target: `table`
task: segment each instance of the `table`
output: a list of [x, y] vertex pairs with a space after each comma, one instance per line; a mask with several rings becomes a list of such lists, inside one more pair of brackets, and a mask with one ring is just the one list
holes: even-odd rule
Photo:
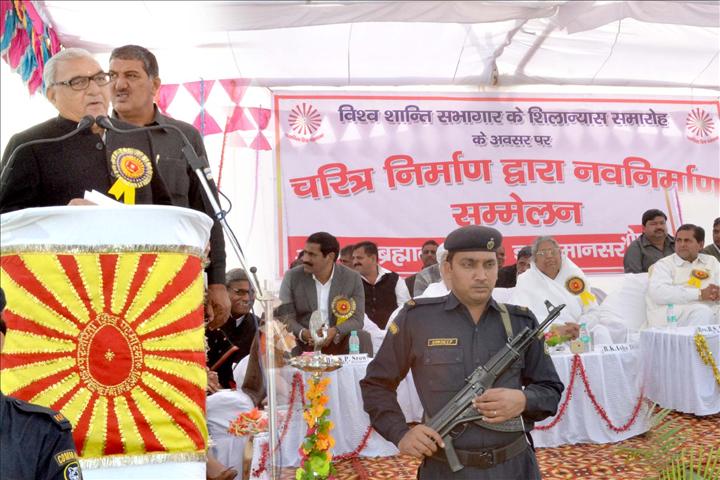
[[576, 355], [569, 353], [553, 354], [552, 359], [559, 376], [565, 387], [556, 415], [537, 424], [532, 434], [536, 447], [554, 447], [565, 444], [588, 443], [608, 443], [620, 441], [643, 433], [648, 430], [647, 412], [648, 408], [641, 398], [640, 356], [638, 347], [626, 344], [612, 346], [618, 351], [606, 352], [592, 352]]
[[707, 340], [708, 347], [712, 354], [717, 365], [720, 360], [720, 326], [700, 327], [690, 326], [671, 329], [654, 328], [643, 331], [640, 337], [640, 345], [645, 364], [643, 372], [646, 385], [646, 396], [663, 407], [700, 416], [716, 414], [720, 411], [720, 388], [714, 378], [711, 367], [702, 362], [696, 348], [694, 337], [697, 330], [709, 331], [715, 328], [715, 332], [703, 333]]

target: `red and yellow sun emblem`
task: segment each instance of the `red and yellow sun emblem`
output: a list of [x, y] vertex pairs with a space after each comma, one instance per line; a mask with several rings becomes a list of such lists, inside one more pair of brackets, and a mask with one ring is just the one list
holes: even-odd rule
[[575, 276], [577, 277], [572, 277], [566, 281], [566, 289], [571, 293], [575, 295], [580, 295], [585, 289], [585, 282], [582, 278]]
[[333, 298], [331, 306], [333, 315], [336, 317], [336, 325], [340, 325], [352, 317], [356, 310], [356, 303], [354, 299], [340, 295]]
[[119, 200], [122, 196], [125, 204], [135, 204], [135, 190], [143, 187], [149, 184], [152, 178], [153, 172], [152, 163], [145, 153], [137, 149], [125, 147], [114, 150], [111, 156], [111, 165], [113, 176], [117, 179], [108, 192]]
[[141, 455], [153, 453], [188, 455], [205, 453], [207, 430], [204, 416], [206, 384], [202, 296], [203, 292], [202, 268], [199, 256], [182, 253], [102, 253], [74, 251], [70, 253], [16, 253], [3, 255], [0, 261], [0, 280], [9, 300], [4, 315], [8, 325], [8, 334], [2, 355], [0, 385], [4, 393], [60, 411], [71, 421], [77, 451], [86, 459], [112, 455]]
[[705, 270], [695, 269], [691, 271], [692, 276], [702, 281], [708, 278], [709, 278], [709, 272]]

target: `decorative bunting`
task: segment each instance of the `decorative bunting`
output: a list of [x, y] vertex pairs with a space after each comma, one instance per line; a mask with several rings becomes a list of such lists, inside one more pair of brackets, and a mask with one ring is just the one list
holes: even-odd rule
[[229, 132], [240, 130], [244, 131], [255, 130], [256, 126], [248, 119], [244, 112], [244, 108], [239, 106], [235, 106], [232, 114], [228, 121], [227, 127]]
[[214, 134], [221, 133], [223, 132], [222, 128], [216, 122], [213, 117], [206, 112], [201, 111], [194, 120], [193, 125], [203, 136]]
[[155, 97], [155, 101], [162, 114], [169, 115], [167, 109], [174, 99], [176, 95], [179, 88], [179, 84], [173, 84], [169, 85], [161, 85]]
[[44, 87], [42, 78], [44, 66], [51, 56], [59, 52], [62, 47], [53, 28], [44, 22], [36, 8], [35, 3], [27, 0], [17, 0], [13, 2], [2, 0], [0, 4], [0, 52], [3, 58], [13, 70], [20, 74], [23, 81], [28, 87], [29, 92], [33, 94], [42, 86]]
[[250, 148], [257, 150], [271, 150], [271, 147], [265, 136], [259, 131], [256, 137], [251, 144]]
[[227, 79], [219, 80], [219, 82], [223, 87], [230, 97], [231, 101], [236, 105], [238, 105], [242, 99], [251, 81], [250, 79], [242, 78], [237, 78], [235, 79]]
[[248, 110], [257, 124], [259, 129], [263, 130], [267, 128], [271, 114], [271, 110], [267, 109], [255, 107], [250, 107], [246, 110]]

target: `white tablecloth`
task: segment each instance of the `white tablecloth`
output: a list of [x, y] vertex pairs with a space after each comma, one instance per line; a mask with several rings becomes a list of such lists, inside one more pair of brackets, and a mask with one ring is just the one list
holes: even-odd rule
[[[720, 389], [713, 376], [711, 368], [703, 363], [696, 349], [694, 337], [697, 327], [679, 327], [674, 329], [649, 329], [641, 332], [640, 343], [645, 364], [644, 371], [646, 386], [646, 396], [663, 407], [697, 415], [710, 415], [720, 412]], [[720, 360], [720, 333], [709, 333], [705, 336], [716, 363]]]
[[[600, 353], [594, 352], [581, 354], [580, 358], [584, 366], [588, 382], [597, 402], [615, 427], [623, 427], [631, 418], [641, 392], [639, 350], [634, 349], [629, 351]], [[620, 441], [643, 433], [648, 430], [647, 407], [643, 405], [635, 421], [628, 430], [621, 432], [613, 431], [602, 418], [592, 403], [578, 371], [573, 385], [572, 396], [563, 415], [555, 425], [547, 430], [533, 430], [532, 436], [537, 447], [553, 447], [566, 444], [587, 443], [607, 443]], [[568, 395], [574, 354], [553, 354], [552, 359], [559, 376], [565, 387], [560, 405], [564, 403]], [[552, 417], [536, 425], [540, 427], [550, 424], [556, 417]]]

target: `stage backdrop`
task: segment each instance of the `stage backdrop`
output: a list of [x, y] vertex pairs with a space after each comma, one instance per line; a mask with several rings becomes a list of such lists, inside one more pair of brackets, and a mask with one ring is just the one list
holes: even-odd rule
[[622, 272], [622, 257], [628, 244], [640, 234], [642, 212], [652, 207], [670, 211], [673, 230], [682, 220], [677, 204], [677, 192], [701, 192], [707, 196], [709, 209], [717, 210], [720, 187], [718, 126], [718, 98], [600, 98], [595, 96], [439, 95], [277, 93], [274, 98], [279, 190], [281, 263], [286, 269], [309, 234], [325, 229], [338, 237], [342, 246], [368, 238], [379, 245], [381, 264], [404, 275], [420, 270], [420, 245], [429, 238], [440, 241], [456, 227], [474, 224], [494, 226], [504, 234], [509, 263], [513, 263], [516, 252], [539, 235], [554, 235], [567, 255], [587, 272]]

